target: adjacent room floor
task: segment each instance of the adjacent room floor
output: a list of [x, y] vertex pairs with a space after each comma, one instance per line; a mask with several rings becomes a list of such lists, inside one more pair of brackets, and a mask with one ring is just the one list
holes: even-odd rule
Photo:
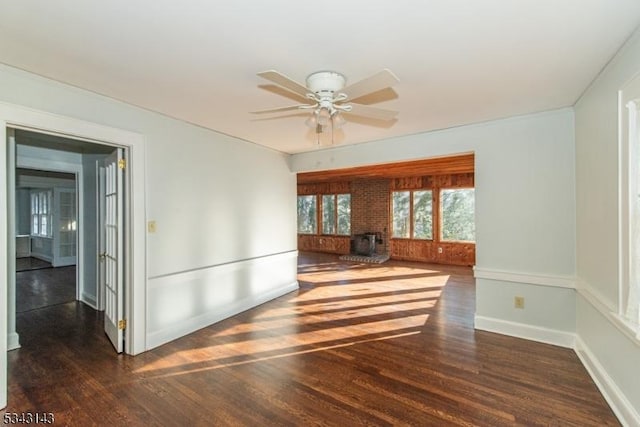
[[6, 412], [52, 412], [59, 423], [70, 425], [384, 425], [480, 425], [484, 426], [547, 425], [601, 426], [619, 424], [573, 350], [473, 330], [475, 291], [471, 269], [389, 261], [381, 265], [340, 262], [336, 256], [301, 254], [299, 261], [299, 290], [136, 357], [115, 355], [102, 330], [102, 316], [81, 303], [71, 302], [19, 314], [17, 319], [23, 348], [9, 353], [9, 402]]
[[[20, 313], [50, 306], [72, 302], [76, 300], [76, 266], [54, 268], [48, 263], [32, 258], [24, 258], [16, 265], [22, 268], [16, 274], [16, 312]], [[26, 262], [26, 260], [36, 260]]]

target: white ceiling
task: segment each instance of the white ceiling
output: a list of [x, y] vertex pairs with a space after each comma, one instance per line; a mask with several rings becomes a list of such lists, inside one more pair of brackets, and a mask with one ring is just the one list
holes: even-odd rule
[[378, 93], [368, 101], [383, 100], [374, 106], [400, 111], [397, 122], [384, 126], [380, 123], [350, 122], [335, 135], [340, 144], [365, 142], [573, 105], [580, 95], [640, 23], [640, 0], [473, 0], [317, 1], [284, 0], [256, 1], [94, 0], [4, 1], [0, 6], [0, 62], [118, 99], [157, 112], [288, 153], [314, 150], [314, 135], [304, 124], [304, 116], [296, 115], [271, 120], [248, 112], [300, 103], [261, 86], [270, 84], [255, 73], [273, 68], [301, 82], [313, 71], [331, 69], [345, 74], [351, 83], [389, 67], [401, 80], [394, 90]]

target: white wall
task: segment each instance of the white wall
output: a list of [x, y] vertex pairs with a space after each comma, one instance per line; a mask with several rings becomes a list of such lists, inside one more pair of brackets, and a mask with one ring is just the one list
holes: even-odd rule
[[607, 390], [607, 395], [621, 418], [631, 425], [640, 425], [640, 383], [637, 370], [640, 357], [640, 342], [625, 331], [622, 326], [618, 326], [612, 313], [616, 313], [618, 309], [619, 256], [618, 207], [618, 91], [640, 71], [640, 33], [636, 32], [576, 104], [576, 146], [577, 218], [577, 272], [581, 285], [577, 301], [577, 333], [583, 344], [583, 357], [592, 365], [594, 374]]
[[16, 228], [15, 233], [18, 235], [29, 235], [31, 230], [31, 209], [30, 190], [27, 188], [16, 188]]
[[[475, 152], [477, 260], [476, 264], [477, 290], [476, 327], [569, 345], [567, 334], [575, 331], [575, 295], [572, 289], [575, 270], [575, 217], [573, 112], [570, 108], [554, 111], [393, 139], [294, 155], [291, 160], [292, 170], [299, 172], [433, 157], [468, 152]], [[525, 297], [525, 310], [515, 310], [513, 300], [516, 295]], [[513, 325], [519, 325], [517, 332]]]
[[[142, 134], [145, 138], [146, 164], [136, 166], [146, 169], [146, 217], [157, 222], [157, 232], [147, 236], [147, 281], [132, 285], [145, 288], [148, 303], [146, 312], [148, 337], [146, 349], [203, 326], [203, 313], [208, 313], [210, 319], [232, 314], [231, 308], [241, 310], [297, 288], [295, 259], [296, 249], [295, 175], [289, 171], [285, 155], [223, 135], [5, 66], [0, 66], [0, 101]], [[215, 273], [234, 264], [242, 273], [232, 275]], [[263, 263], [280, 270], [278, 275], [264, 274]], [[225, 297], [202, 297], [204, 293], [211, 296], [221, 292]], [[180, 299], [170, 299], [167, 295], [180, 295]], [[232, 295], [232, 305], [226, 295]]]
[[31, 237], [31, 256], [38, 259], [49, 262], [49, 263], [53, 263], [54, 259], [53, 250], [53, 238], [47, 237]]

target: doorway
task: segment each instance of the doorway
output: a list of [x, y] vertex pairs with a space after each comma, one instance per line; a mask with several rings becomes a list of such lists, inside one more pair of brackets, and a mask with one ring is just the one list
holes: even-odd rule
[[[76, 140], [123, 147], [126, 151], [129, 169], [125, 181], [128, 196], [125, 206], [124, 241], [126, 255], [124, 260], [126, 291], [124, 312], [127, 318], [127, 326], [124, 333], [127, 344], [126, 353], [134, 355], [147, 351], [146, 340], [146, 225], [145, 204], [146, 184], [145, 161], [146, 154], [145, 138], [142, 134], [106, 125], [99, 124], [72, 117], [34, 109], [15, 104], [0, 103], [0, 141], [5, 142], [5, 148], [0, 150], [0, 177], [6, 177], [6, 185], [0, 185], [0, 206], [9, 207], [9, 198], [13, 182], [13, 174], [8, 173], [13, 166], [9, 164], [11, 149], [8, 144], [8, 133], [10, 129], [19, 129], [35, 131], [45, 134], [61, 136], [73, 136]], [[12, 336], [8, 331], [15, 330], [15, 289], [10, 289], [10, 282], [15, 272], [15, 240], [9, 236], [10, 209], [0, 209], [0, 224], [4, 224], [0, 229], [0, 277], [6, 277], [6, 281], [0, 281], [0, 295], [5, 295], [7, 304], [0, 304], [0, 407], [5, 407], [7, 403], [7, 350], [11, 348]]]
[[[16, 257], [20, 245], [21, 255], [29, 253], [29, 264], [37, 264], [32, 258], [50, 263], [53, 269], [46, 273], [40, 272], [15, 273], [15, 304], [36, 310], [43, 302], [51, 304], [67, 302], [73, 285], [73, 301], [78, 301], [96, 310], [104, 310], [106, 302], [100, 298], [106, 293], [98, 285], [108, 283], [100, 277], [104, 270], [99, 267], [104, 260], [98, 257], [98, 249], [105, 234], [99, 230], [99, 206], [109, 204], [99, 200], [100, 171], [110, 156], [122, 156], [123, 150], [112, 145], [79, 140], [21, 129], [11, 129], [9, 135], [9, 146], [13, 145], [12, 159], [15, 173], [14, 193], [9, 197], [15, 207], [14, 219], [16, 234]], [[111, 331], [114, 321], [105, 322], [105, 330], [112, 341], [114, 348], [120, 353], [124, 348], [124, 337], [122, 333], [115, 334]], [[11, 320], [9, 333], [13, 338], [13, 349], [18, 347], [19, 334], [11, 330]], [[109, 319], [122, 317], [122, 302], [116, 315], [112, 312]], [[120, 264], [118, 283], [123, 286], [123, 269]], [[122, 214], [117, 228], [122, 229]], [[24, 307], [16, 307], [16, 312], [23, 312]], [[122, 199], [117, 205], [122, 213]], [[71, 266], [74, 276], [68, 271]], [[122, 236], [118, 240], [122, 246]], [[120, 291], [120, 301], [124, 297]]]
[[77, 174], [15, 167], [15, 192], [16, 288], [16, 314], [23, 313], [49, 306], [75, 301], [79, 295], [76, 276], [78, 215], [77, 210]]

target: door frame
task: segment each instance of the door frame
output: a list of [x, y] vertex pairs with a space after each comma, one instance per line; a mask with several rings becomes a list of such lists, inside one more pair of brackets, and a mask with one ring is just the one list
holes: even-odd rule
[[[0, 178], [5, 184], [0, 186], [0, 206], [8, 206], [9, 198], [8, 189], [7, 128], [24, 129], [41, 133], [55, 135], [87, 142], [124, 148], [127, 156], [127, 171], [124, 182], [125, 194], [125, 221], [124, 246], [126, 254], [124, 261], [125, 273], [125, 304], [124, 311], [127, 321], [127, 327], [125, 331], [126, 353], [133, 355], [146, 351], [146, 217], [145, 209], [146, 191], [145, 162], [145, 140], [142, 134], [89, 122], [74, 118], [31, 109], [18, 105], [0, 102], [0, 138], [2, 145], [0, 152]], [[7, 405], [7, 330], [8, 298], [8, 281], [11, 275], [15, 275], [15, 268], [9, 264], [9, 238], [13, 239], [14, 230], [8, 230], [9, 215], [13, 215], [8, 208], [0, 209], [0, 408]]]

